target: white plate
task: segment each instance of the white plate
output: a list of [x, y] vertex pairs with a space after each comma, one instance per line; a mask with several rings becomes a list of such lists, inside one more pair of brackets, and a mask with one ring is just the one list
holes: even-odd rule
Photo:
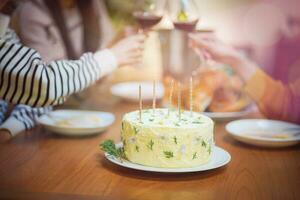
[[[215, 169], [223, 166], [229, 163], [231, 159], [231, 157], [229, 153], [223, 149], [219, 147], [214, 147], [213, 150], [211, 160], [206, 164], [197, 167], [185, 168], [161, 168], [146, 166], [138, 164], [133, 163], [129, 161], [125, 160], [121, 162], [121, 161], [113, 156], [108, 154], [109, 153], [105, 153], [105, 157], [110, 161], [120, 166], [137, 170], [152, 172], [174, 173], [178, 173], [195, 172], [205, 171]], [[122, 147], [122, 143], [118, 143], [116, 146], [119, 148]]]
[[[71, 110], [58, 110], [51, 112], [47, 115], [42, 116], [38, 120], [39, 123], [48, 130], [59, 134], [71, 136], [81, 136], [90, 135], [102, 132], [108, 127], [115, 121], [115, 117], [112, 113], [104, 112], [91, 111]], [[71, 126], [65, 126], [58, 124], [61, 120], [69, 120], [72, 119], [76, 120], [72, 123], [77, 123]], [[91, 122], [88, 121], [91, 119]]]
[[[129, 82], [119, 83], [112, 86], [110, 90], [113, 95], [130, 101], [138, 102], [139, 100], [139, 85], [141, 85], [142, 91], [142, 99], [145, 101], [151, 101], [153, 97], [153, 82], [148, 81], [150, 82], [144, 81], [146, 82]], [[164, 88], [162, 83], [158, 82], [156, 82], [156, 97], [157, 99], [161, 99], [163, 97], [164, 93]]]
[[244, 110], [237, 112], [203, 112], [203, 114], [213, 119], [218, 121], [231, 120], [246, 116], [253, 111], [253, 106], [250, 106]]
[[288, 134], [296, 133], [295, 129], [300, 129], [300, 126], [298, 125], [286, 122], [274, 120], [260, 119], [246, 119], [242, 120], [238, 120], [230, 122], [226, 125], [226, 129], [232, 137], [242, 142], [258, 146], [271, 147], [282, 147], [294, 145], [300, 143], [300, 134], [286, 138], [274, 138], [274, 134], [275, 135], [283, 133]]

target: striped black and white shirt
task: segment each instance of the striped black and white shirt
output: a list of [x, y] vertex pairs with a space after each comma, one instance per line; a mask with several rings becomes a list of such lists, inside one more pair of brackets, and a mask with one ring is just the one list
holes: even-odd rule
[[38, 52], [21, 44], [8, 41], [0, 37], [0, 98], [12, 103], [19, 103], [29, 105], [36, 107], [54, 105], [60, 104], [64, 102], [66, 97], [73, 93], [81, 91], [100, 78], [115, 69], [117, 65], [114, 55], [108, 50], [103, 50], [96, 53], [86, 53], [81, 56], [79, 60], [65, 60], [53, 61], [49, 63], [44, 63], [41, 58]]
[[46, 114], [52, 110], [52, 106], [34, 108], [26, 105], [20, 104], [16, 105], [13, 109], [9, 116], [7, 116], [8, 106], [7, 102], [0, 100], [0, 128], [9, 130], [12, 136], [13, 136], [24, 130], [28, 130], [34, 127], [37, 123], [37, 118], [38, 118], [43, 115]]
[[[15, 106], [9, 116], [7, 118], [8, 107], [8, 103], [2, 100], [0, 100], [0, 128], [8, 129], [13, 136], [20, 132], [24, 130], [28, 130], [32, 128], [36, 125], [37, 121], [37, 118], [47, 113], [52, 110], [52, 106], [42, 107], [36, 108], [21, 104]], [[16, 34], [11, 30], [8, 29], [3, 37], [5, 41], [17, 44], [20, 44], [20, 41]]]
[[[13, 31], [8, 29], [5, 35], [0, 38], [0, 100], [0, 124], [4, 120], [4, 116], [7, 109], [7, 102], [15, 104], [27, 104], [17, 106], [10, 116], [22, 123], [26, 129], [31, 128], [34, 124], [37, 117], [46, 112], [52, 109], [50, 106], [63, 103], [68, 96], [76, 92], [81, 91], [103, 76], [107, 75], [117, 67], [117, 62], [112, 52], [106, 49], [95, 53], [87, 53], [82, 55], [79, 60], [61, 60], [48, 63], [43, 62], [41, 57], [38, 52], [21, 44]], [[13, 122], [8, 123], [4, 122], [4, 129], [5, 124], [11, 126]], [[31, 108], [28, 106], [39, 107], [37, 108]]]

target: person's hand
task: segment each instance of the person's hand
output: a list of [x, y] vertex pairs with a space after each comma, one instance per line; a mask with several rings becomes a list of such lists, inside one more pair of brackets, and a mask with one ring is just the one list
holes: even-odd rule
[[140, 62], [141, 60], [144, 47], [144, 42], [146, 38], [147, 37], [143, 34], [137, 34], [125, 38], [121, 40], [111, 47], [110, 49], [114, 54], [116, 56], [117, 60], [119, 66], [130, 65], [134, 65]]
[[219, 41], [215, 38], [206, 36], [198, 33], [189, 34], [191, 48], [200, 56], [204, 55], [218, 62], [230, 65], [243, 80], [246, 81], [253, 75], [257, 68], [256, 65], [249, 60], [239, 52], [232, 47], [223, 43]]
[[189, 35], [190, 41], [190, 45], [197, 54], [201, 54], [209, 57], [216, 61], [227, 64], [231, 64], [232, 60], [236, 59], [240, 56], [238, 51], [228, 45], [226, 45], [216, 39], [215, 37], [198, 33], [192, 33], [190, 34]]
[[3, 143], [7, 141], [11, 138], [11, 136], [8, 130], [2, 129], [0, 129], [0, 143]]

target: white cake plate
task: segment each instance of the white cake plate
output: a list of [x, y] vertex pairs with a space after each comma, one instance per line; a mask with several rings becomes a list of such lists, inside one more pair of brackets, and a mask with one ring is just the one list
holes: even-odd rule
[[[196, 172], [205, 171], [215, 169], [223, 166], [229, 163], [231, 159], [231, 157], [229, 153], [223, 149], [215, 146], [213, 149], [211, 159], [207, 164], [201, 165], [196, 167], [184, 168], [162, 168], [146, 166], [138, 164], [133, 163], [127, 160], [123, 160], [122, 163], [120, 160], [113, 156], [107, 153], [105, 153], [105, 157], [110, 161], [115, 164], [123, 167], [138, 170], [151, 172], [172, 173], [179, 173]], [[119, 148], [123, 146], [122, 142], [115, 145]]]

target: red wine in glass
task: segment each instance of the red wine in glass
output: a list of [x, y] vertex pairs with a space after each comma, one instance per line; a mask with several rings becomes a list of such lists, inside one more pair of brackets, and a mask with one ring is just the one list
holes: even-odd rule
[[196, 27], [198, 20], [197, 18], [196, 20], [188, 21], [181, 22], [179, 21], [174, 22], [174, 27], [177, 29], [189, 32], [195, 31], [196, 29]]
[[162, 18], [162, 16], [157, 15], [146, 12], [134, 12], [133, 17], [134, 15], [134, 19], [135, 18], [142, 28], [143, 29], [148, 29], [155, 25], [159, 23]]

